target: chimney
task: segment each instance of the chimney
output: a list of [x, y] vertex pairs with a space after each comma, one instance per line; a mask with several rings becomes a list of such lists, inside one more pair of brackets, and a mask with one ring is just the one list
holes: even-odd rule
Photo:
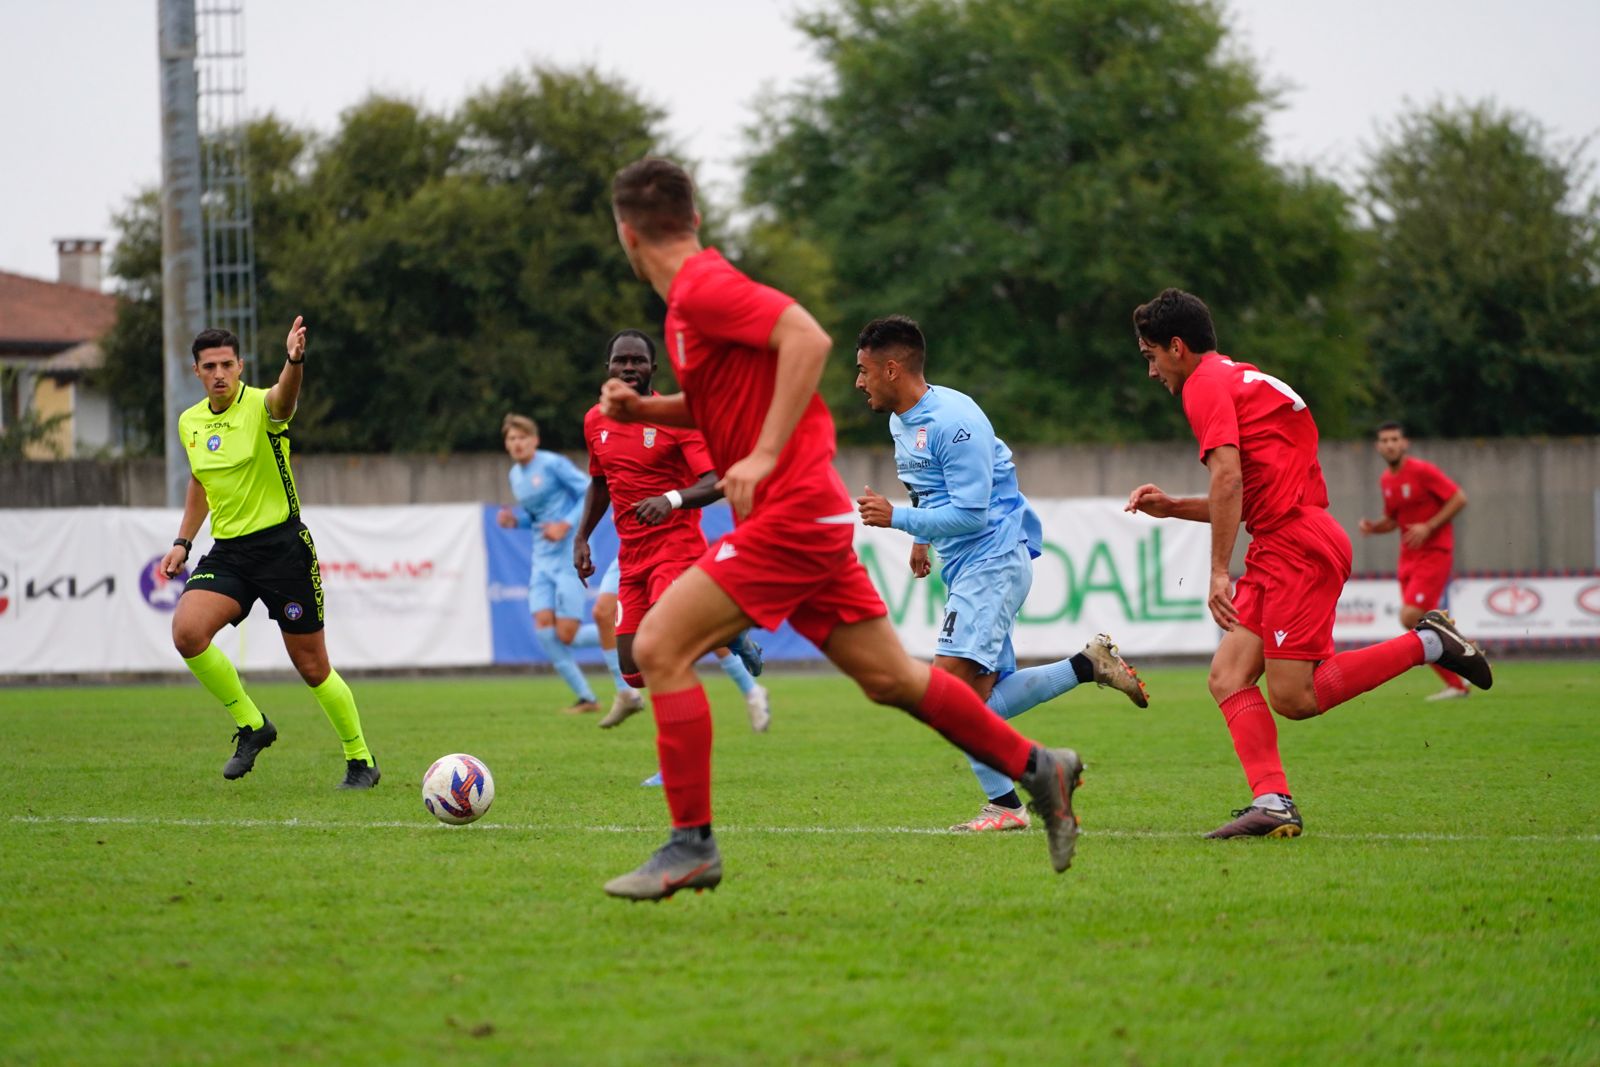
[[62, 238], [55, 241], [58, 252], [58, 282], [100, 292], [102, 277], [101, 252], [104, 241], [98, 238]]

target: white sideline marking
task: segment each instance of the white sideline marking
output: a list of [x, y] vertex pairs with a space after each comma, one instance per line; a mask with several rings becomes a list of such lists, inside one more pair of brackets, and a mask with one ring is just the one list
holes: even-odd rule
[[[134, 816], [11, 815], [11, 823], [46, 825], [97, 825], [186, 828], [246, 828], [340, 830], [400, 829], [432, 832], [458, 830], [544, 833], [574, 829], [560, 826], [491, 822], [454, 827], [426, 819], [356, 822], [346, 822], [294, 819], [229, 819]], [[1397, 842], [1600, 842], [1600, 834], [1513, 834], [1509, 835], [1430, 833], [1315, 833], [1313, 838], [1346, 841]], [[734, 825], [717, 827], [718, 834], [775, 834], [873, 836], [893, 835], [968, 836], [937, 828], [865, 826], [847, 827], [771, 827]], [[1201, 838], [1202, 830], [1085, 830], [1082, 836], [1121, 839], [1180, 840]], [[659, 835], [665, 831], [665, 826], [595, 825], [575, 828], [586, 833]]]

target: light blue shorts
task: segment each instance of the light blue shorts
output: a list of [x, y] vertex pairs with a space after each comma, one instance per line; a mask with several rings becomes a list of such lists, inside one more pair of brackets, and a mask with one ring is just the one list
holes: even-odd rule
[[620, 584], [620, 562], [617, 558], [613, 560], [605, 572], [599, 587], [599, 593], [603, 595], [607, 594], [615, 595], [619, 592]]
[[572, 564], [553, 563], [547, 566], [536, 565], [530, 578], [529, 593], [529, 610], [534, 614], [544, 610], [553, 610], [557, 618], [583, 618], [587, 591]]
[[980, 664], [988, 674], [1016, 671], [1016, 659], [1011, 636], [1015, 620], [1025, 601], [1032, 584], [1032, 560], [1026, 544], [1019, 544], [1013, 551], [990, 559], [968, 563], [960, 571], [948, 590], [945, 615], [936, 644], [937, 655], [966, 659]]

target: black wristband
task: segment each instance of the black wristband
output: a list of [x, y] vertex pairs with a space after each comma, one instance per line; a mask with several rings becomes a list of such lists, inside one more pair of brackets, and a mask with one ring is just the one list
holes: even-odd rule
[[291, 357], [286, 358], [286, 363], [293, 365], [299, 365], [305, 363], [305, 358], [303, 354], [302, 357], [297, 360]]
[[192, 554], [193, 545], [192, 541], [178, 536], [173, 543], [173, 547], [181, 546], [185, 548], [186, 554]]

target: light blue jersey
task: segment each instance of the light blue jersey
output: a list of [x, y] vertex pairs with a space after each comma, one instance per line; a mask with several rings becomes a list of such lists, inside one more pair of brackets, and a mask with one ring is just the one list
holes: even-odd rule
[[959, 391], [931, 385], [917, 404], [904, 413], [889, 415], [898, 476], [912, 494], [913, 507], [894, 507], [891, 526], [912, 534], [919, 543], [931, 543], [939, 558], [946, 585], [952, 585], [968, 564], [1001, 557], [1025, 543], [1030, 557], [1037, 558], [1042, 551], [1042, 528], [1039, 518], [1020, 491], [1010, 448], [996, 436], [990, 421], [974, 400]]
[[536, 532], [533, 542], [533, 569], [564, 563], [570, 569], [572, 565], [572, 551], [577, 525], [581, 517], [589, 478], [569, 460], [558, 453], [539, 450], [527, 464], [512, 464], [509, 473], [510, 487], [519, 507], [515, 509], [518, 527], [527, 528], [551, 522], [567, 522], [572, 528], [565, 539], [553, 543]]

